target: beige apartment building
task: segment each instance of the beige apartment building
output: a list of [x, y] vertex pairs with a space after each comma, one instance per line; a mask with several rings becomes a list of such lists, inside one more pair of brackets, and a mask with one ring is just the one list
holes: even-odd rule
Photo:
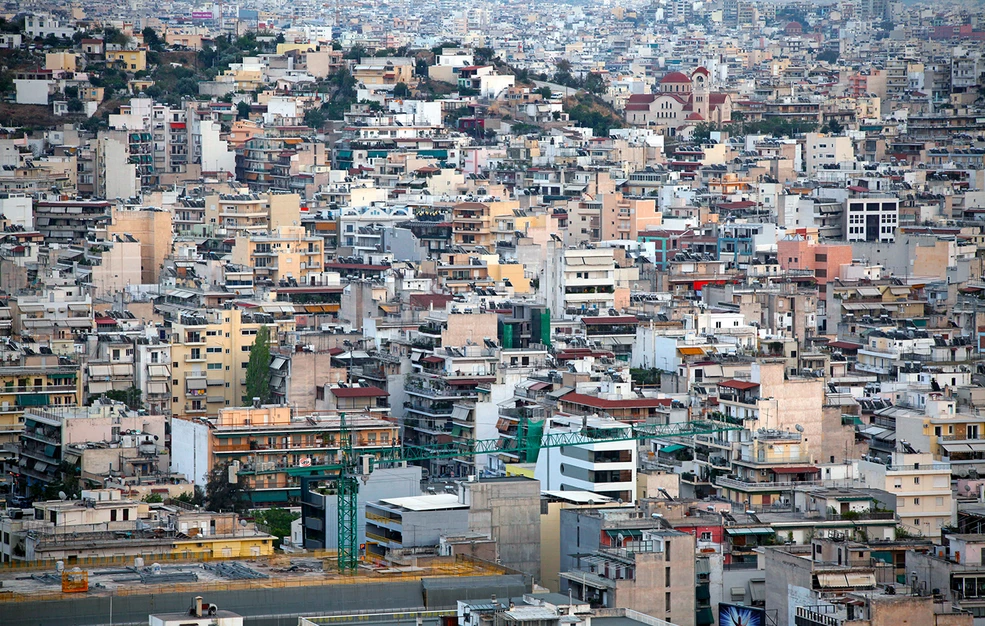
[[111, 213], [111, 221], [106, 228], [108, 234], [120, 236], [129, 235], [138, 241], [140, 245], [141, 271], [141, 283], [146, 284], [153, 284], [158, 282], [161, 269], [165, 260], [171, 252], [172, 232], [172, 212], [151, 207], [114, 207]]
[[242, 234], [237, 237], [232, 253], [233, 263], [253, 268], [256, 280], [266, 278], [276, 284], [292, 279], [303, 285], [313, 283], [314, 277], [323, 273], [324, 257], [324, 238], [317, 236], [308, 236], [303, 226], [281, 226], [272, 235], [258, 234]]
[[283, 226], [300, 225], [300, 196], [296, 194], [241, 193], [211, 195], [206, 197], [205, 202], [204, 221], [206, 229], [215, 233], [234, 237], [240, 235], [257, 234], [273, 232]]
[[935, 461], [931, 453], [894, 452], [889, 464], [862, 459], [858, 461], [859, 477], [866, 485], [892, 493], [896, 496], [896, 512], [900, 520], [900, 525], [912, 534], [928, 537], [939, 537], [942, 527], [952, 524], [955, 518], [955, 504], [951, 487], [951, 463]]
[[51, 279], [40, 294], [34, 295], [22, 295], [10, 300], [13, 333], [16, 337], [29, 336], [39, 345], [47, 346], [56, 354], [67, 356], [75, 356], [76, 334], [95, 332], [95, 325], [91, 295], [86, 293], [84, 288], [67, 279]]
[[452, 244], [468, 249], [479, 247], [485, 247], [490, 250], [494, 250], [496, 242], [501, 237], [509, 239], [513, 236], [512, 224], [515, 210], [519, 208], [519, 201], [497, 201], [493, 202], [467, 202], [456, 204], [452, 209]]
[[278, 326], [270, 316], [262, 314], [249, 314], [237, 309], [203, 311], [192, 314], [182, 314], [172, 327], [171, 345], [173, 381], [172, 414], [177, 415], [216, 415], [222, 408], [242, 405], [245, 392], [246, 372], [250, 351], [260, 326], [267, 326], [270, 330], [270, 342], [272, 349], [278, 345]]

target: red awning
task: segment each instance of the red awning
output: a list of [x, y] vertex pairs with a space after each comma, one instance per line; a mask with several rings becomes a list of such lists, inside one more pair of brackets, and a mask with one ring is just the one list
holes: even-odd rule
[[444, 363], [444, 359], [440, 357], [434, 356], [427, 356], [422, 359], [421, 358], [422, 362], [439, 364]]
[[538, 382], [527, 388], [531, 391], [538, 391], [546, 388], [550, 386], [550, 384], [545, 382]]
[[773, 472], [777, 474], [784, 474], [819, 473], [819, 468], [812, 466], [792, 466], [790, 467], [776, 467], [772, 468]]
[[183, 130], [186, 128], [186, 124], [182, 122], [174, 122], [176, 123], [171, 123], [170, 126], [172, 130]]

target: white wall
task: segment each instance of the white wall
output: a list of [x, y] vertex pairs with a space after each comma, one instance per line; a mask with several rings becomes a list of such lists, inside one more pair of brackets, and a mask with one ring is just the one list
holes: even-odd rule
[[228, 149], [228, 142], [220, 139], [220, 130], [219, 125], [211, 121], [200, 121], [200, 129], [202, 153], [201, 160], [201, 171], [206, 172], [217, 172], [222, 171], [235, 173], [235, 152]]
[[47, 106], [48, 102], [49, 90], [50, 81], [44, 80], [16, 79], [14, 81], [16, 89], [16, 104], [34, 104]]
[[21, 226], [26, 230], [31, 230], [34, 228], [33, 215], [33, 201], [31, 197], [14, 195], [4, 198], [0, 198], [0, 213], [8, 219], [12, 224]]
[[172, 419], [172, 446], [171, 467], [173, 472], [182, 473], [193, 483], [204, 488], [207, 482], [208, 466], [208, 443], [209, 433], [208, 428], [205, 424], [181, 419]]

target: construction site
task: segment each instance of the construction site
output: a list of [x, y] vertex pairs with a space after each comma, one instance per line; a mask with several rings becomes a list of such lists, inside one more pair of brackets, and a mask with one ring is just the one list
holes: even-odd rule
[[455, 609], [457, 601], [496, 597], [519, 597], [531, 590], [531, 581], [520, 573], [501, 566], [465, 556], [421, 558], [410, 564], [391, 567], [358, 567], [353, 573], [339, 574], [333, 553], [287, 555], [244, 560], [223, 560], [145, 563], [139, 558], [104, 559], [101, 563], [58, 565], [48, 568], [0, 568], [0, 621], [5, 626], [86, 626], [147, 624], [148, 614], [185, 610], [193, 596], [206, 597], [210, 603], [243, 616], [246, 624], [261, 626], [295, 625], [299, 618], [364, 612], [371, 604], [374, 611], [429, 611]]

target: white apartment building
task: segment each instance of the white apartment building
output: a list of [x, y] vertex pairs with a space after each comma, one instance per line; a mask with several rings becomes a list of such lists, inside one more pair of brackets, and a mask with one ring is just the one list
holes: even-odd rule
[[616, 307], [616, 293], [617, 271], [613, 248], [590, 248], [564, 249], [559, 242], [551, 241], [548, 246], [544, 271], [543, 286], [548, 305], [554, 318], [567, 317], [571, 318], [592, 312], [603, 314]]
[[817, 171], [828, 166], [836, 166], [842, 163], [855, 163], [854, 147], [851, 138], [844, 136], [835, 136], [819, 133], [807, 133], [805, 147], [805, 161], [806, 173], [810, 176], [816, 175]]
[[843, 213], [845, 222], [843, 230], [844, 235], [848, 242], [863, 241], [890, 243], [895, 241], [895, 232], [898, 225], [899, 213], [899, 199], [894, 197], [862, 197], [845, 199], [845, 209]]
[[589, 416], [558, 415], [550, 419], [544, 430], [544, 435], [571, 433], [582, 433], [585, 442], [581, 445], [542, 449], [539, 453], [535, 469], [535, 478], [541, 481], [542, 491], [584, 491], [596, 493], [631, 504], [635, 502], [636, 492], [637, 444], [634, 440], [592, 442], [593, 439], [610, 439], [631, 434], [631, 426], [623, 422]]

